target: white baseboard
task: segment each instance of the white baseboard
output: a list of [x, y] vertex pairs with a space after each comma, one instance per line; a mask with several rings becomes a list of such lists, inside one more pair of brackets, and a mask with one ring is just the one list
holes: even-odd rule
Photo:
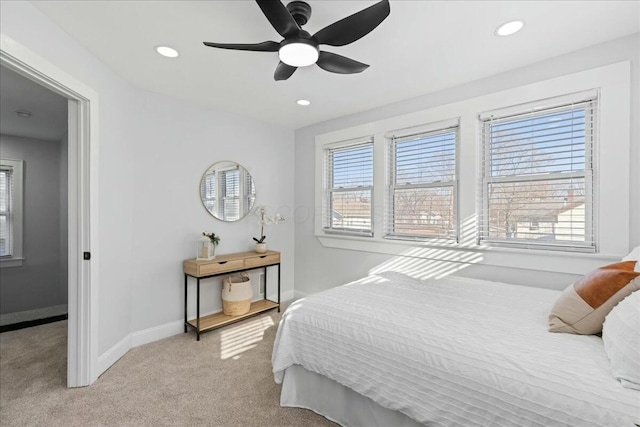
[[0, 326], [2, 326], [29, 321], [43, 319], [63, 315], [68, 313], [68, 308], [66, 304], [60, 305], [12, 313], [8, 313], [0, 315]]
[[[292, 289], [291, 291], [281, 292], [281, 296], [280, 301], [283, 302], [291, 300], [294, 298], [294, 292]], [[268, 299], [273, 301], [277, 301], [277, 293], [273, 294], [268, 294]]]
[[184, 320], [177, 321], [135, 332], [131, 334], [131, 342], [132, 348], [153, 342], [179, 334], [184, 332]]
[[295, 290], [294, 291], [294, 300], [296, 300], [310, 296], [311, 294], [306, 292]]
[[131, 334], [127, 335], [127, 336], [117, 343], [98, 358], [98, 376], [102, 375], [102, 374], [114, 364], [132, 348], [131, 343]]
[[[128, 335], [98, 358], [98, 375], [102, 374], [132, 348], [153, 342], [179, 334], [184, 333], [184, 321], [180, 320], [134, 332]], [[281, 294], [281, 301], [288, 301], [294, 298], [294, 291], [288, 291]], [[277, 300], [277, 295], [275, 295], [269, 299]], [[203, 313], [203, 316], [214, 313]]]

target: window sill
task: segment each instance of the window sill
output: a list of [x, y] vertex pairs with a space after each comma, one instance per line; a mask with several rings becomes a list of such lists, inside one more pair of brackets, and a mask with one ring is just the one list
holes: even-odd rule
[[511, 248], [478, 245], [473, 242], [456, 243], [455, 241], [444, 239], [429, 241], [409, 241], [405, 240], [328, 235], [315, 235], [324, 247], [390, 255], [402, 257], [417, 258], [469, 265], [473, 264], [554, 272], [581, 275], [603, 265], [619, 262], [623, 255], [554, 251], [547, 250]]
[[0, 259], [0, 268], [17, 267], [21, 267], [23, 264], [24, 258], [20, 257], [14, 257], [16, 258], [12, 258]]

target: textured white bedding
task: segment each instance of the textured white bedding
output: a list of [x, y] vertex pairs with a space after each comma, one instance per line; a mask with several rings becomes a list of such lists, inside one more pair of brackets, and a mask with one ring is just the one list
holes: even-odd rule
[[280, 383], [287, 367], [296, 365], [325, 376], [370, 398], [381, 406], [402, 412], [418, 422], [434, 426], [631, 426], [640, 420], [640, 392], [624, 388], [612, 376], [600, 337], [551, 333], [547, 331], [547, 315], [559, 292], [476, 280], [454, 278], [420, 281], [398, 273], [390, 272], [372, 276], [309, 297], [292, 304], [284, 314], [277, 333], [272, 360], [276, 382]]

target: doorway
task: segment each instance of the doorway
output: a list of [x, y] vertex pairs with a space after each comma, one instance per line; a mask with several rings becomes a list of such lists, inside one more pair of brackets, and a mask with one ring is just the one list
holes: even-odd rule
[[67, 207], [68, 212], [67, 233], [68, 250], [67, 255], [68, 310], [67, 351], [67, 386], [72, 387], [87, 386], [94, 382], [98, 375], [98, 354], [97, 301], [98, 265], [95, 255], [91, 253], [92, 247], [97, 248], [97, 203], [98, 199], [97, 170], [97, 156], [90, 153], [97, 153], [98, 135], [98, 96], [93, 90], [28, 49], [5, 35], [0, 34], [0, 65], [67, 99], [68, 140], [67, 159]]
[[68, 126], [67, 99], [0, 65], [0, 272], [2, 279], [0, 286], [0, 333], [67, 319], [68, 210], [67, 177], [68, 169], [67, 140]]

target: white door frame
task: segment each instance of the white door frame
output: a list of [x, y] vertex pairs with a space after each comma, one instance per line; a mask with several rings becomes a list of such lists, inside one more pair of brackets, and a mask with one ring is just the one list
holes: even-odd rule
[[[98, 95], [94, 90], [4, 34], [0, 32], [0, 64], [61, 95], [69, 100], [68, 201], [68, 264], [68, 338], [67, 383], [69, 387], [87, 386], [94, 382], [98, 375], [98, 240], [97, 218], [98, 208]], [[91, 261], [82, 260], [85, 252], [91, 253]]]

